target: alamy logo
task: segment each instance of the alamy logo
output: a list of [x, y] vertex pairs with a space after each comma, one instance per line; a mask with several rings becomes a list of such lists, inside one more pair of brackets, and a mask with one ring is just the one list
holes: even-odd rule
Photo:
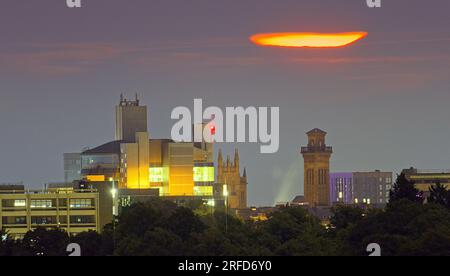
[[367, 4], [368, 7], [371, 8], [381, 8], [382, 5], [381, 0], [366, 0]]
[[[381, 8], [382, 4], [381, 3], [382, 0], [366, 0], [367, 6], [370, 8]], [[81, 8], [81, 0], [66, 0], [67, 7], [72, 8]]]
[[82, 4], [81, 6], [81, 0], [66, 0], [67, 7], [72, 8], [81, 8]]
[[[261, 153], [276, 153], [279, 148], [279, 107], [255, 107], [251, 106], [246, 108], [242, 107], [226, 107], [224, 113], [220, 107], [213, 106], [206, 108], [203, 112], [203, 103], [202, 99], [194, 99], [194, 121], [192, 122], [191, 110], [187, 107], [180, 106], [173, 109], [171, 116], [172, 120], [179, 120], [173, 125], [171, 133], [172, 140], [179, 142], [200, 142], [205, 141], [213, 143], [214, 142], [242, 143], [246, 142], [253, 143], [261, 143], [260, 150]], [[207, 123], [202, 122], [207, 119]], [[226, 118], [226, 124], [223, 123]]]

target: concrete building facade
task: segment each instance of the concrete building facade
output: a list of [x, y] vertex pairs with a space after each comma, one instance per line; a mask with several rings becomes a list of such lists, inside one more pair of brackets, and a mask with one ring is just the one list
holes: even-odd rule
[[23, 186], [7, 187], [0, 186], [0, 229], [5, 231], [14, 238], [18, 239], [22, 238], [29, 231], [40, 227], [61, 229], [72, 235], [91, 230], [101, 232], [103, 225], [100, 220], [99, 193], [96, 189], [85, 189], [79, 190], [71, 188], [51, 189], [39, 191], [26, 191]]
[[376, 206], [383, 206], [389, 202], [389, 193], [392, 188], [392, 182], [393, 172], [384, 172], [377, 170], [370, 172], [338, 172], [330, 174], [330, 191], [331, 189], [330, 199], [333, 204], [364, 204]]
[[148, 125], [147, 124], [147, 106], [141, 106], [137, 94], [135, 101], [130, 101], [126, 99], [121, 95], [120, 103], [116, 108], [116, 129], [115, 140], [119, 141], [130, 142], [132, 143], [135, 142], [136, 132], [147, 132]]
[[388, 203], [389, 199], [390, 191], [392, 187], [392, 180], [393, 172], [382, 172], [378, 170], [371, 172], [353, 172], [353, 203], [358, 204], [380, 205], [384, 205]]

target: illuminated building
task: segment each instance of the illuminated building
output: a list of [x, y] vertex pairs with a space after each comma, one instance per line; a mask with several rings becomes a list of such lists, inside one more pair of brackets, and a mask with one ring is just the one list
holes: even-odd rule
[[240, 167], [239, 154], [237, 148], [235, 151], [234, 163], [231, 163], [228, 155], [225, 165], [223, 161], [222, 151], [219, 149], [218, 160], [218, 167], [217, 184], [226, 186], [227, 192], [227, 203], [229, 208], [236, 209], [243, 209], [247, 208], [247, 173], [245, 168], [242, 177], [240, 171]]
[[383, 206], [389, 202], [389, 197], [390, 191], [392, 187], [392, 180], [393, 172], [382, 172], [377, 170], [372, 172], [353, 172], [353, 203], [357, 204], [378, 205]]
[[241, 219], [245, 221], [249, 221], [250, 220], [255, 222], [262, 221], [267, 221], [272, 213], [277, 211], [278, 209], [274, 207], [249, 207], [251, 208], [241, 209], [237, 209], [236, 212], [236, 216]]
[[92, 149], [87, 150], [81, 153], [81, 179], [92, 180], [98, 181], [112, 178], [117, 179], [119, 176], [120, 149], [121, 141], [113, 141]]
[[342, 173], [331, 173], [330, 178], [331, 200], [334, 205], [340, 203], [345, 204], [363, 204], [377, 206], [383, 206], [389, 202], [389, 193], [392, 188], [392, 172], [382, 172], [377, 170], [370, 172], [354, 172], [350, 173], [346, 172]]
[[424, 193], [425, 197], [427, 197], [429, 193], [430, 188], [437, 183], [443, 184], [442, 185], [450, 190], [450, 170], [421, 170], [414, 168], [410, 168], [402, 171], [405, 175], [405, 176], [409, 181], [414, 182], [416, 188]]
[[296, 196], [290, 203], [286, 203], [284, 206], [288, 205], [289, 204], [293, 206], [306, 206], [310, 205], [306, 201], [304, 196]]
[[119, 188], [124, 189], [150, 189], [150, 180], [149, 175], [150, 171], [149, 160], [149, 137], [148, 132], [136, 132], [135, 135], [136, 136], [135, 143], [120, 143], [120, 154], [121, 160], [119, 165], [120, 167], [120, 175]]
[[[214, 190], [215, 176], [215, 171], [213, 158], [214, 152], [212, 143], [204, 142], [175, 142], [169, 139], [152, 139], [146, 127], [147, 108], [139, 105], [139, 100], [130, 102], [121, 97], [120, 103], [116, 108], [116, 138], [121, 139], [113, 141], [92, 149], [87, 150], [81, 153], [81, 178], [88, 182], [98, 182], [107, 181], [111, 178], [116, 182], [120, 190], [128, 190], [127, 195], [137, 195], [141, 193], [131, 191], [147, 191], [150, 195], [158, 194], [165, 197], [198, 197], [212, 200], [215, 196]], [[206, 127], [206, 124], [200, 124], [200, 127]]]
[[331, 154], [333, 153], [332, 147], [327, 146], [325, 142], [325, 137], [327, 133], [317, 128], [307, 132], [308, 139], [308, 143], [307, 147], [302, 147], [301, 150], [304, 160], [304, 193], [305, 199], [311, 207], [320, 206], [330, 206], [330, 198], [329, 171]]
[[56, 188], [47, 189], [40, 191], [25, 191], [24, 186], [0, 186], [0, 229], [4, 230], [15, 239], [23, 238], [25, 233], [38, 227], [53, 228], [58, 228], [64, 230], [70, 234], [75, 234], [92, 230], [100, 232], [105, 224], [112, 221], [101, 221], [101, 208], [99, 202], [100, 196], [98, 190], [92, 189], [77, 189], [67, 186]]
[[349, 204], [353, 203], [353, 173], [330, 173], [330, 199], [331, 203], [340, 203]]

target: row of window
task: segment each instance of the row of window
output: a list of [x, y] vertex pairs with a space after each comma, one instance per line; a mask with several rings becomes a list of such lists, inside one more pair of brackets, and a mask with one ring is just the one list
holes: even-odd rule
[[[389, 197], [384, 198], [386, 199], [380, 198], [378, 199], [378, 203], [382, 204], [383, 203], [388, 203], [389, 201]], [[362, 201], [362, 203], [369, 204], [369, 205], [373, 203], [370, 198], [363, 198]], [[356, 204], [360, 203], [359, 199], [355, 197], [354, 202]]]
[[[58, 223], [57, 216], [31, 216], [31, 224], [36, 225], [49, 225]], [[19, 216], [17, 217], [2, 217], [2, 224], [7, 225], [27, 225], [27, 218], [24, 216]], [[95, 224], [95, 216], [70, 216], [69, 221], [70, 219], [70, 224]], [[67, 216], [59, 216], [59, 224], [67, 224]]]
[[[30, 208], [35, 209], [44, 209], [56, 207], [56, 200], [46, 199], [30, 200]], [[90, 208], [95, 207], [95, 203], [94, 203], [93, 199], [70, 199], [70, 205], [69, 203], [70, 208]], [[15, 200], [4, 200], [2, 203], [3, 207], [7, 207], [26, 208], [27, 206], [27, 199], [17, 199]], [[65, 200], [59, 200], [59, 207], [67, 207], [67, 201]]]

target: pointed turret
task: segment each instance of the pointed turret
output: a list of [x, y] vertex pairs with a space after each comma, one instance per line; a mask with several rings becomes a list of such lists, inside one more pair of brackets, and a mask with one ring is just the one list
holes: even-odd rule
[[218, 154], [218, 174], [220, 177], [223, 173], [223, 161], [222, 150], [220, 147]]
[[240, 167], [239, 154], [237, 147], [235, 150], [234, 163], [235, 170], [238, 172], [240, 171]]

